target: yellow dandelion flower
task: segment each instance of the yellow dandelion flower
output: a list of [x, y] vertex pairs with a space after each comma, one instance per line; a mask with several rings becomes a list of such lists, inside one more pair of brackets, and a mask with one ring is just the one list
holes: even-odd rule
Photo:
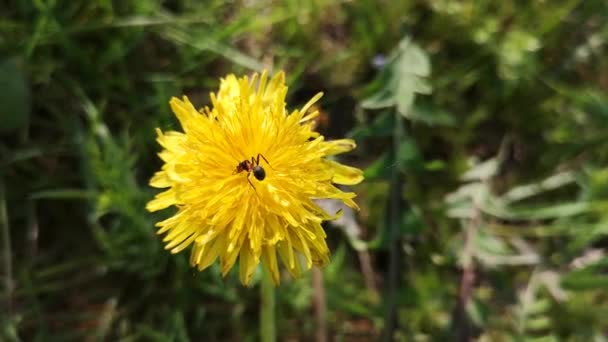
[[170, 105], [180, 122], [184, 132], [163, 132], [157, 129], [158, 141], [163, 148], [159, 155], [164, 162], [163, 168], [150, 179], [150, 186], [167, 189], [147, 204], [148, 211], [155, 211], [174, 206], [178, 209], [176, 215], [157, 223], [159, 234], [167, 233], [163, 240], [171, 253], [178, 253], [193, 243], [191, 264], [201, 270], [208, 268], [219, 256], [222, 273], [225, 277], [239, 257], [240, 281], [248, 285], [260, 259], [276, 285], [279, 281], [277, 254], [292, 276], [297, 277], [301, 272], [300, 260], [304, 259], [306, 268], [328, 263], [329, 253], [321, 223], [334, 218], [319, 207], [313, 200], [324, 198], [337, 199], [356, 209], [353, 192], [343, 192], [332, 184], [357, 184], [363, 179], [361, 170], [324, 158], [355, 149], [354, 141], [347, 139], [326, 141], [323, 136], [313, 130], [313, 120], [319, 112], [306, 113], [323, 94], [318, 94], [299, 110], [287, 111], [285, 101], [287, 90], [284, 73], [280, 72], [269, 81], [266, 75], [238, 78], [231, 74], [221, 81], [218, 94], [210, 93], [212, 108], [195, 109], [187, 97], [171, 99]]

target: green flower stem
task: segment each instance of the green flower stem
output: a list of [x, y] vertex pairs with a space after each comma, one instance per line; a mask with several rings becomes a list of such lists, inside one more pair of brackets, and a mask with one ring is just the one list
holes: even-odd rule
[[275, 288], [269, 272], [264, 268], [261, 284], [261, 296], [260, 319], [260, 326], [261, 342], [272, 342], [276, 341], [275, 316]]

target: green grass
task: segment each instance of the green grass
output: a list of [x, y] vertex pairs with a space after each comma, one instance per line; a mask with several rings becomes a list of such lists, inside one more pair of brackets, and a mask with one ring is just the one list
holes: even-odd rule
[[[198, 108], [207, 104], [221, 77], [229, 73], [244, 74], [265, 69], [286, 71], [290, 88], [289, 107], [299, 106], [318, 91], [326, 92], [320, 105], [329, 119], [321, 131], [330, 138], [353, 136], [360, 146], [343, 161], [365, 169], [367, 181], [355, 187], [361, 211], [355, 214], [363, 236], [351, 237], [344, 228], [326, 225], [333, 262], [322, 271], [329, 340], [374, 340], [390, 336], [398, 340], [439, 341], [476, 336], [486, 341], [543, 340], [587, 341], [606, 337], [606, 237], [608, 233], [608, 95], [608, 8], [603, 1], [508, 2], [480, 1], [269, 1], [63, 1], [8, 1], [0, 5], [0, 209], [1, 247], [0, 339], [9, 341], [122, 340], [128, 341], [259, 340], [259, 290], [241, 286], [234, 271], [224, 280], [217, 265], [201, 273], [189, 267], [186, 252], [173, 256], [164, 250], [153, 224], [167, 214], [149, 214], [143, 207], [155, 193], [146, 183], [160, 163], [154, 128], [180, 129], [167, 104], [172, 96], [188, 95]], [[318, 336], [318, 293], [308, 272], [302, 279], [284, 282], [276, 291], [276, 326], [279, 339], [311, 340]], [[389, 63], [382, 68], [373, 65], [379, 55]], [[416, 44], [398, 50], [404, 40]], [[425, 60], [433, 71], [423, 72]]]

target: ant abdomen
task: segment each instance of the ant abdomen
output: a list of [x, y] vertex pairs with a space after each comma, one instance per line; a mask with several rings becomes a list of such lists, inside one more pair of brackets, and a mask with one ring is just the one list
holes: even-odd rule
[[253, 168], [253, 173], [256, 179], [260, 181], [264, 180], [265, 176], [265, 171], [261, 166], [257, 165]]

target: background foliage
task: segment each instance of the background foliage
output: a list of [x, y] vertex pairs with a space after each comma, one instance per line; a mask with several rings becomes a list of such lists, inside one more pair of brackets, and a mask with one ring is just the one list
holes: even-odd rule
[[231, 72], [241, 74], [264, 68], [288, 71], [291, 107], [300, 105], [319, 90], [324, 90], [319, 128], [328, 137], [352, 136], [360, 146], [344, 161], [365, 169], [367, 181], [355, 187], [362, 210], [326, 227], [333, 256], [330, 266], [277, 288], [278, 334], [281, 340], [311, 340], [327, 334], [331, 340], [401, 340], [434, 341], [478, 339], [484, 341], [604, 341], [608, 339], [608, 256], [608, 95], [608, 4], [602, 0], [514, 1], [371, 1], [312, 0], [308, 1], [83, 1], [38, 0], [0, 2], [0, 222], [2, 234], [0, 339], [8, 341], [91, 340], [257, 340], [259, 292], [241, 286], [233, 273], [223, 280], [217, 266], [200, 274], [188, 266], [186, 252], [174, 257], [164, 250], [152, 224], [159, 218], [142, 209], [154, 193], [146, 182], [159, 164], [154, 128], [179, 128], [167, 104], [170, 97], [187, 94], [198, 107], [209, 103], [207, 93], [217, 87], [219, 77]]

